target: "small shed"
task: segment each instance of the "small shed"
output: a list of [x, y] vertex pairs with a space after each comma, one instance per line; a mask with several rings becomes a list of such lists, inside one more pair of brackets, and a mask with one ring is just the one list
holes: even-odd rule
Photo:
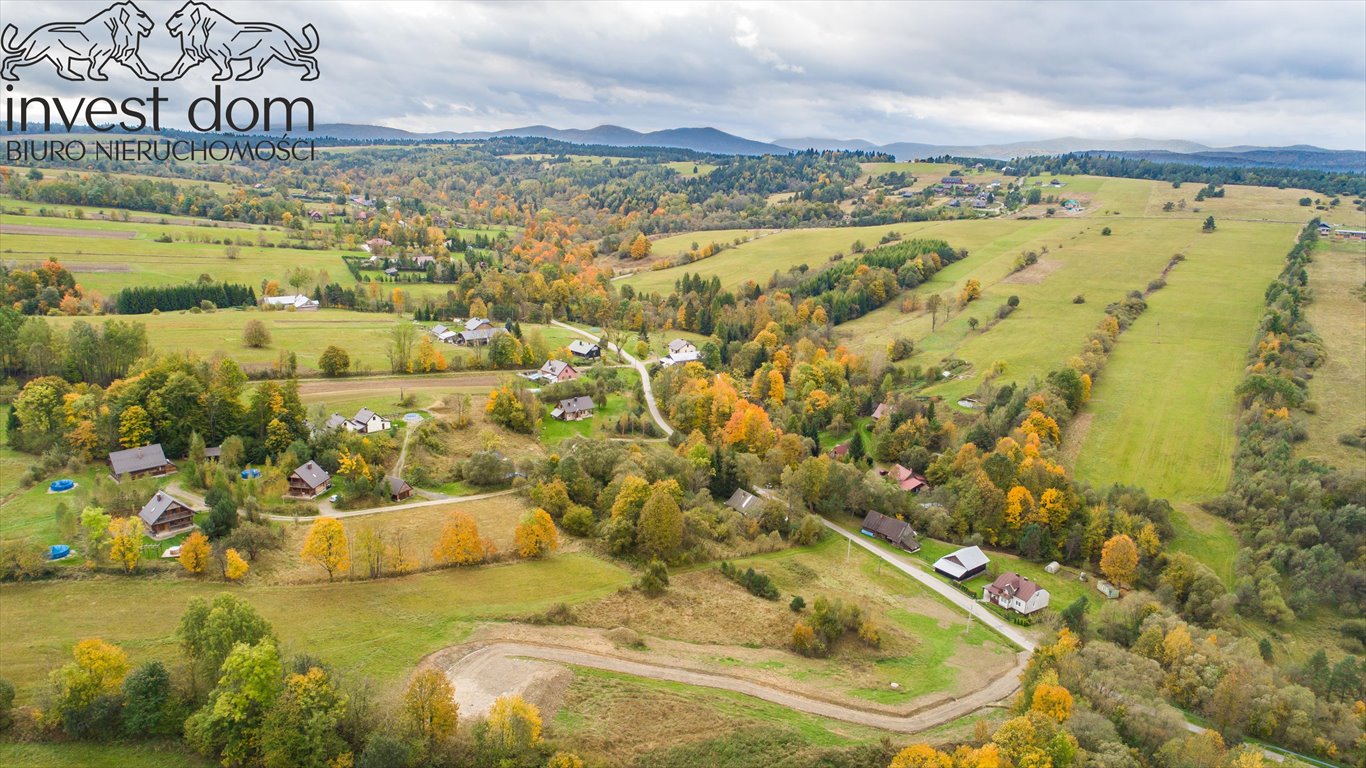
[[1060, 564], [1056, 561], [1052, 561], [1046, 565], [1044, 570], [1050, 574], [1054, 574], [1058, 572], [1061, 568]]
[[391, 500], [396, 501], [407, 499], [412, 496], [413, 492], [411, 485], [399, 477], [389, 476], [386, 478], [389, 485]]
[[1105, 580], [1100, 580], [1096, 582], [1096, 589], [1109, 599], [1116, 599], [1120, 597], [1121, 593], [1119, 589]]

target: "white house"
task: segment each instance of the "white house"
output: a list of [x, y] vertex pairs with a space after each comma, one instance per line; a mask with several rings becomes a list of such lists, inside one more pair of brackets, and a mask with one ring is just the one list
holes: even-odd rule
[[367, 408], [361, 408], [353, 418], [347, 419], [336, 413], [332, 414], [327, 420], [324, 425], [327, 429], [344, 428], [349, 431], [364, 434], [371, 434], [389, 430], [392, 422]]
[[689, 352], [696, 353], [697, 349], [695, 345], [685, 339], [679, 338], [670, 341], [668, 346], [670, 355]]
[[1003, 608], [1027, 615], [1046, 607], [1049, 603], [1049, 593], [1033, 581], [1014, 572], [1002, 573], [992, 584], [983, 589], [983, 601], [994, 603]]
[[933, 566], [935, 571], [956, 581], [963, 581], [985, 571], [989, 561], [983, 552], [976, 545], [959, 550], [936, 561]]
[[319, 302], [301, 294], [276, 296], [265, 297], [263, 302], [265, 306], [276, 309], [293, 309], [297, 311], [310, 311], [319, 309]]

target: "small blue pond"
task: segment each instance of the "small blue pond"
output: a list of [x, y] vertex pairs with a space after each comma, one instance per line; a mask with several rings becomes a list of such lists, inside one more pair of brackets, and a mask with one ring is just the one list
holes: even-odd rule
[[75, 485], [74, 481], [70, 479], [60, 479], [52, 482], [49, 487], [52, 492], [63, 492], [71, 490]]

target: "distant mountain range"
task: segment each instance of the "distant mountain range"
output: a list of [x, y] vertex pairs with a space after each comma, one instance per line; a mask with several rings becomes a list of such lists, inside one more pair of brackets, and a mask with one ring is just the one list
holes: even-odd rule
[[1075, 137], [993, 144], [957, 145], [899, 142], [881, 145], [861, 139], [842, 140], [811, 137], [778, 139], [772, 142], [755, 141], [708, 127], [682, 128], [643, 132], [615, 125], [603, 125], [588, 129], [561, 129], [539, 125], [495, 131], [418, 133], [384, 126], [337, 123], [318, 125], [314, 134], [348, 140], [409, 141], [440, 140], [477, 140], [504, 137], [536, 137], [578, 144], [609, 146], [654, 146], [730, 155], [784, 154], [794, 150], [857, 150], [889, 153], [901, 160], [947, 155], [1003, 160], [1032, 155], [1055, 155], [1076, 152], [1101, 152], [1161, 162], [1327, 170], [1366, 173], [1366, 151], [1332, 150], [1306, 145], [1282, 147], [1239, 146], [1216, 148], [1190, 141], [1137, 138], [1121, 139], [1095, 139]]

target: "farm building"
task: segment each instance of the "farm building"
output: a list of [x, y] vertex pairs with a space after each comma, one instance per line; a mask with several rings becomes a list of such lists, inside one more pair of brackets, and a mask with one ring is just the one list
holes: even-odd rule
[[690, 349], [686, 349], [671, 353], [660, 360], [661, 364], [666, 367], [689, 362], [698, 361], [701, 359], [700, 353], [694, 348]]
[[1103, 580], [1096, 581], [1096, 587], [1107, 599], [1116, 599], [1120, 597], [1121, 593], [1119, 589], [1107, 581]]
[[409, 498], [413, 493], [413, 488], [405, 481], [401, 477], [389, 476], [386, 479], [389, 485], [391, 500], [398, 501]]
[[1336, 239], [1347, 240], [1366, 240], [1366, 230], [1337, 229], [1332, 232]]
[[272, 296], [263, 298], [263, 305], [269, 308], [300, 311], [313, 311], [319, 309], [319, 302], [301, 294]]
[[861, 527], [861, 532], [867, 535], [884, 540], [909, 552], [915, 552], [921, 548], [916, 533], [909, 523], [871, 510], [865, 518]]
[[458, 335], [456, 332], [443, 325], [435, 325], [431, 330], [432, 335], [442, 342], [453, 344], [457, 343]]
[[985, 571], [989, 561], [978, 546], [971, 546], [959, 550], [936, 561], [933, 566], [935, 571], [955, 581], [962, 581], [968, 579]]
[[559, 401], [557, 407], [551, 411], [551, 417], [564, 421], [576, 421], [592, 417], [595, 406], [591, 398], [587, 396], [580, 396]]
[[166, 475], [176, 471], [176, 466], [166, 458], [162, 447], [159, 443], [112, 452], [107, 456], [113, 478], [117, 483], [126, 478], [137, 479], [145, 477]]
[[917, 493], [931, 488], [926, 479], [921, 475], [897, 463], [888, 474], [901, 490], [913, 493]]
[[761, 503], [761, 499], [753, 494], [743, 489], [737, 489], [725, 503], [725, 505], [747, 517], [752, 517], [758, 514]]
[[455, 343], [466, 345], [487, 345], [497, 333], [504, 332], [504, 329], [496, 326], [488, 318], [474, 317], [465, 321], [463, 329], [455, 338]]
[[324, 470], [313, 461], [309, 461], [296, 469], [288, 478], [289, 486], [288, 495], [292, 497], [309, 499], [314, 498], [326, 491], [331, 485], [330, 474]]
[[698, 351], [695, 345], [684, 339], [678, 338], [669, 342], [668, 349], [671, 356], [683, 353], [695, 353]]
[[872, 413], [871, 418], [874, 422], [879, 421], [887, 415], [889, 409], [886, 403], [879, 403]]
[[193, 527], [193, 511], [187, 506], [164, 491], [158, 491], [144, 506], [139, 513], [139, 517], [145, 524], [153, 537], [172, 534], [181, 530]]
[[569, 350], [574, 356], [589, 359], [596, 359], [601, 357], [601, 348], [596, 344], [581, 340], [573, 340], [569, 346]]
[[570, 364], [564, 361], [552, 359], [546, 362], [532, 378], [549, 383], [556, 383], [576, 379], [580, 373]]
[[1049, 605], [1049, 593], [1033, 581], [1014, 572], [1002, 573], [992, 584], [984, 587], [982, 600], [1025, 615], [1031, 614]]

